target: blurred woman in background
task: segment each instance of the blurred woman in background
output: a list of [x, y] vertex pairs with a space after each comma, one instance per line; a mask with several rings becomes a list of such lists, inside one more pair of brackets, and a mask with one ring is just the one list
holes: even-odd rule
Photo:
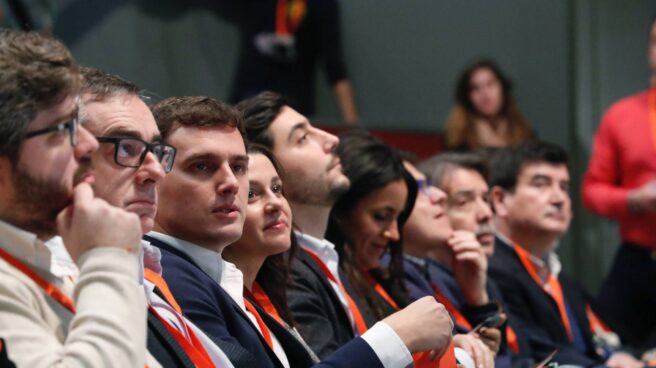
[[480, 148], [491, 148], [507, 146], [523, 140], [532, 138], [533, 134], [524, 116], [520, 111], [514, 98], [511, 93], [512, 87], [511, 81], [504, 75], [496, 64], [489, 60], [480, 60], [472, 64], [462, 71], [458, 80], [455, 93], [455, 105], [452, 109], [447, 120], [446, 129], [446, 147], [455, 150], [472, 150]]

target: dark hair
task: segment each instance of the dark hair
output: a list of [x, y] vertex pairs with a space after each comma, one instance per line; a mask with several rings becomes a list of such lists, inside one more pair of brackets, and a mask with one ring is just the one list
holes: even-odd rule
[[[405, 169], [401, 158], [398, 152], [380, 140], [363, 131], [352, 131], [340, 135], [340, 143], [337, 149], [337, 153], [342, 163], [344, 172], [351, 182], [350, 189], [338, 198], [331, 212], [326, 238], [334, 243], [340, 256], [340, 265], [351, 282], [354, 288], [363, 299], [370, 313], [379, 319], [385, 318], [387, 309], [376, 294], [374, 288], [363, 276], [356, 263], [354, 252], [347, 243], [340, 224], [344, 222], [348, 215], [357, 205], [361, 200], [377, 190], [396, 180], [403, 179], [406, 183], [408, 190], [408, 197], [404, 208], [397, 219], [398, 231], [402, 232], [403, 226], [409, 217], [415, 202], [417, 191], [416, 181]], [[391, 259], [388, 269], [375, 273], [383, 279], [381, 281], [397, 290], [405, 290], [403, 282], [402, 240], [391, 242], [389, 251]]]
[[59, 41], [51, 37], [34, 32], [26, 32], [11, 30], [0, 30], [0, 154], [15, 160], [19, 147], [25, 136], [27, 127], [35, 118], [38, 112], [62, 102], [68, 97], [78, 95], [80, 84], [79, 67], [66, 47]]
[[490, 171], [489, 186], [498, 186], [508, 191], [514, 191], [520, 174], [525, 165], [536, 163], [546, 163], [556, 165], [564, 165], [568, 166], [568, 156], [565, 150], [560, 146], [548, 142], [540, 141], [528, 141], [505, 148], [494, 155], [490, 163]]
[[480, 174], [486, 181], [488, 176], [488, 168], [486, 163], [479, 154], [471, 152], [445, 152], [431, 157], [417, 165], [417, 168], [426, 175], [431, 182], [438, 187], [442, 187], [446, 177], [451, 174], [453, 170], [460, 168], [465, 169], [472, 170]]
[[260, 93], [254, 97], [242, 101], [236, 105], [236, 108], [242, 112], [244, 119], [244, 123], [247, 140], [264, 146], [271, 150], [275, 149], [273, 139], [268, 129], [269, 127], [279, 114], [282, 108], [288, 104], [285, 98], [274, 92], [266, 91]]
[[245, 140], [242, 114], [235, 108], [231, 106], [207, 96], [184, 96], [180, 97], [169, 97], [151, 106], [151, 110], [155, 118], [163, 140], [167, 140], [174, 130], [181, 126], [195, 127], [200, 128], [229, 126], [237, 128]]
[[[286, 252], [270, 256], [266, 258], [255, 279], [268, 296], [281, 317], [288, 324], [293, 327], [294, 323], [292, 315], [287, 300], [287, 292], [288, 288], [291, 283], [291, 262], [298, 247], [298, 243], [295, 235], [292, 231], [290, 249]], [[249, 154], [260, 154], [269, 159], [277, 173], [282, 179], [283, 175], [282, 168], [270, 150], [264, 146], [258, 144], [248, 143], [247, 150]], [[283, 196], [284, 194], [284, 182], [283, 184]]]
[[449, 148], [456, 149], [464, 149], [477, 148], [478, 142], [475, 132], [475, 117], [480, 115], [470, 98], [471, 86], [471, 79], [474, 73], [481, 69], [489, 69], [500, 82], [502, 91], [502, 105], [499, 114], [507, 119], [509, 139], [513, 143], [533, 136], [526, 119], [520, 111], [512, 94], [513, 83], [501, 70], [495, 62], [487, 59], [481, 59], [470, 64], [461, 72], [456, 84], [454, 100], [456, 104], [447, 121], [447, 130], [446, 143]]
[[122, 95], [131, 95], [138, 96], [142, 93], [142, 89], [130, 82], [117, 76], [95, 68], [86, 67], [81, 68], [81, 73], [83, 78], [82, 93], [93, 95], [93, 100], [98, 101], [102, 101], [110, 97]]

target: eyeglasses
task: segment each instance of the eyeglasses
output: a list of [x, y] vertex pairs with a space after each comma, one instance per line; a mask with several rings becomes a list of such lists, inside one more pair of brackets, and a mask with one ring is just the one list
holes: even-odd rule
[[418, 191], [428, 196], [430, 195], [430, 190], [431, 184], [429, 180], [427, 179], [418, 179], [420, 180], [416, 180]]
[[76, 135], [77, 127], [79, 123], [76, 116], [68, 121], [63, 122], [56, 125], [52, 126], [42, 129], [26, 133], [25, 139], [29, 139], [37, 136], [46, 134], [54, 132], [60, 132], [66, 130], [68, 130], [71, 145], [74, 146], [76, 142]]
[[176, 149], [172, 146], [161, 143], [149, 143], [138, 138], [130, 137], [96, 137], [99, 143], [110, 143], [114, 144], [114, 160], [119, 166], [136, 168], [142, 165], [148, 152], [152, 152], [163, 166], [164, 172], [170, 172], [173, 165], [176, 153]]

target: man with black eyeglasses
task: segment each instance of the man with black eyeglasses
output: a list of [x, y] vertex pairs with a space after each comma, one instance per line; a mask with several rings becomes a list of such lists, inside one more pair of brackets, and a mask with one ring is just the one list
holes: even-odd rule
[[[164, 176], [173, 166], [177, 149], [163, 142], [152, 113], [140, 97], [141, 89], [129, 82], [94, 68], [82, 68], [83, 78], [81, 116], [86, 128], [95, 135], [100, 144], [99, 150], [92, 155], [96, 180], [93, 185], [97, 195], [113, 205], [139, 215], [142, 233], [149, 232], [153, 227], [158, 204], [157, 189]], [[148, 304], [148, 332], [147, 345], [149, 353], [164, 367], [233, 367], [229, 360], [211, 339], [184, 317], [177, 303], [168, 292], [168, 286], [161, 276], [160, 251], [142, 240], [142, 281]]]
[[[77, 115], [80, 76], [78, 67], [67, 49], [59, 41], [34, 33], [0, 31], [0, 334], [8, 359], [20, 367], [143, 367], [145, 363], [146, 318], [144, 296], [138, 282], [138, 251], [141, 232], [138, 217], [95, 197], [91, 185], [95, 180], [90, 157], [98, 148], [98, 141], [83, 127], [78, 125]], [[45, 242], [56, 235], [60, 235], [66, 245], [66, 249], [80, 270], [76, 285], [61, 275]]]

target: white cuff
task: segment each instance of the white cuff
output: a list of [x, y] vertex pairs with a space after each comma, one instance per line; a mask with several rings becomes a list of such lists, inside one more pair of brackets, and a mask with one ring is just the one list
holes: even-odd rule
[[474, 362], [472, 358], [466, 351], [461, 348], [457, 347], [455, 347], [454, 352], [455, 352], [455, 356], [458, 363], [466, 368], [475, 368], [475, 366]]
[[381, 362], [384, 368], [397, 368], [406, 367], [412, 364], [412, 355], [401, 339], [393, 329], [381, 320], [361, 336], [369, 345], [373, 350]]

